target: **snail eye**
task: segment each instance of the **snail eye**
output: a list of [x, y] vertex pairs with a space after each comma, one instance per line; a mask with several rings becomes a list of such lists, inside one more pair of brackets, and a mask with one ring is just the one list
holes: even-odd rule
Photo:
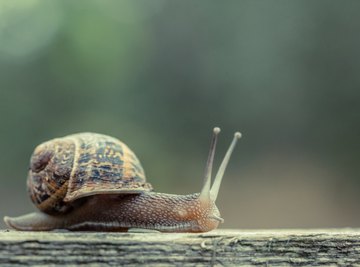
[[53, 155], [54, 154], [50, 151], [45, 151], [41, 153], [33, 156], [31, 160], [30, 168], [32, 171], [37, 173], [43, 170], [47, 166], [51, 159]]

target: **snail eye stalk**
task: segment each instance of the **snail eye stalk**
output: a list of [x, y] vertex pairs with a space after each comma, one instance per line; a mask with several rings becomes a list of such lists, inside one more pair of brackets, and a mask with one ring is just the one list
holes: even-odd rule
[[227, 151], [223, 160], [215, 177], [214, 182], [210, 191], [210, 195], [211, 199], [215, 202], [219, 191], [222, 179], [229, 161], [237, 142], [237, 140], [241, 138], [241, 134], [240, 132], [236, 132], [232, 141]]
[[232, 153], [236, 145], [237, 140], [241, 138], [241, 132], [236, 132], [232, 141], [227, 151], [223, 160], [215, 177], [213, 185], [210, 190], [211, 180], [211, 176], [214, 158], [217, 141], [218, 134], [220, 133], [220, 128], [216, 127], [213, 130], [213, 136], [211, 142], [209, 154], [205, 170], [205, 174], [203, 187], [200, 194], [199, 198], [203, 200], [207, 200], [212, 199], [215, 203], [219, 191], [222, 179], [229, 161]]
[[200, 194], [200, 198], [206, 201], [207, 201], [211, 198], [210, 197], [211, 177], [215, 152], [218, 136], [221, 130], [218, 126], [213, 129], [213, 134], [211, 142], [210, 149], [205, 169], [204, 182], [203, 187]]

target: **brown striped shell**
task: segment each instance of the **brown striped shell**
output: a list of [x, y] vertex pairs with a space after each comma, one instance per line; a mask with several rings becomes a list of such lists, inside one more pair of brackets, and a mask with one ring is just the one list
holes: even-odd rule
[[122, 142], [115, 138], [109, 136], [93, 133], [80, 133], [51, 140], [37, 146], [31, 158], [27, 183], [28, 191], [33, 202], [41, 211], [51, 214], [63, 213], [66, 212], [80, 202], [78, 199], [91, 195], [104, 194], [120, 194], [139, 193], [152, 190], [152, 186], [146, 182], [144, 171], [136, 155]]

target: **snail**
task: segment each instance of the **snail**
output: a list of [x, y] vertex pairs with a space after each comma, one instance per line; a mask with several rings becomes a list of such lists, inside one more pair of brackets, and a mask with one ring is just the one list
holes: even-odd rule
[[125, 232], [133, 228], [156, 230], [162, 232], [205, 232], [215, 229], [223, 220], [218, 209], [215, 204], [224, 172], [237, 141], [241, 136], [240, 132], [235, 133], [231, 144], [219, 168], [211, 188], [211, 175], [217, 139], [220, 130], [217, 126], [213, 131], [210, 149], [205, 170], [205, 176], [201, 192], [187, 195], [178, 195], [153, 192], [151, 184], [146, 182], [144, 171], [137, 157], [128, 146], [116, 138], [96, 133], [80, 133], [50, 140], [36, 147], [31, 157], [27, 181], [27, 187], [32, 201], [40, 211], [13, 218], [5, 216], [4, 221], [8, 226], [17, 230], [30, 231], [48, 231], [58, 229], [65, 229], [73, 231], [110, 231]]

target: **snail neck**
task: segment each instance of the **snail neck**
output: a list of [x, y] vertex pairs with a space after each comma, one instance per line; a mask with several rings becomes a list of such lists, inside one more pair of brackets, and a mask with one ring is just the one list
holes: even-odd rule
[[213, 201], [204, 202], [199, 196], [201, 194], [181, 195], [166, 194], [153, 192], [146, 192], [148, 193], [121, 195], [96, 195], [88, 197], [82, 204], [68, 213], [56, 215], [50, 215], [40, 212], [32, 213], [14, 218], [5, 217], [4, 219], [7, 225], [18, 230], [47, 231], [45, 230], [63, 229], [85, 231], [126, 231], [130, 228], [139, 228], [157, 230], [163, 232], [205, 232], [216, 228], [221, 220], [219, 212]]
[[177, 195], [152, 192], [147, 192], [137, 195], [133, 194], [125, 195], [102, 195], [94, 196], [80, 209], [69, 214], [67, 220], [70, 223], [64, 227], [70, 230], [75, 230], [118, 231], [122, 229], [135, 228], [140, 228], [157, 230], [163, 232], [205, 232], [216, 228], [219, 223], [213, 216], [219, 217], [219, 212], [214, 203], [203, 203], [199, 198], [199, 194], [183, 195]]

